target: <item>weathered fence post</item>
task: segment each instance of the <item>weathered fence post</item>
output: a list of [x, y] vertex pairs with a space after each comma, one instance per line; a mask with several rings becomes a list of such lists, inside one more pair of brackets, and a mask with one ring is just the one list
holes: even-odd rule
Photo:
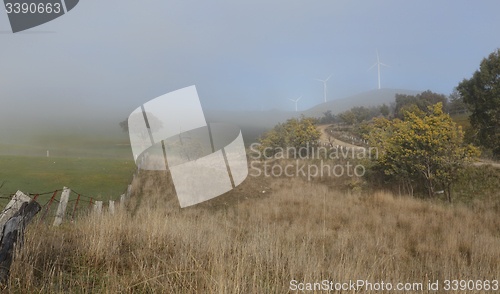
[[[17, 191], [17, 192], [3, 210], [0, 215], [0, 227], [6, 223], [20, 208], [24, 202], [28, 202], [32, 199], [20, 191]], [[0, 233], [0, 240], [2, 236], [1, 230]]]
[[115, 209], [115, 201], [111, 200], [109, 200], [109, 213], [112, 215], [114, 215]]
[[24, 229], [34, 216], [41, 210], [41, 206], [37, 202], [32, 200], [20, 191], [19, 190], [2, 212], [0, 216], [0, 283], [4, 283], [8, 278], [15, 245], [18, 240], [23, 240]]
[[58, 226], [62, 223], [67, 205], [68, 202], [71, 189], [64, 187], [61, 196], [60, 201], [55, 218], [53, 225], [54, 226]]
[[126, 196], [127, 199], [130, 198], [131, 191], [132, 185], [128, 185]]
[[94, 208], [94, 213], [96, 213], [100, 215], [102, 211], [102, 206], [103, 202], [101, 201], [95, 201]]
[[123, 208], [125, 203], [125, 194], [122, 194], [120, 197], [120, 208]]

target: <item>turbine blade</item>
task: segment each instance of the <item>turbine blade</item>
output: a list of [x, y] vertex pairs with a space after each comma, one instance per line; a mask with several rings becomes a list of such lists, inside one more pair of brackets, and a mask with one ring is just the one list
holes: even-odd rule
[[379, 63], [375, 63], [375, 64], [371, 66], [373, 67], [371, 67], [366, 71], [368, 71], [378, 64]]
[[295, 100], [289, 99], [291, 101], [295, 102]]
[[379, 62], [379, 60], [378, 49], [376, 49], [377, 58], [377, 62]]
[[296, 101], [299, 101], [302, 97], [303, 96], [299, 97]]
[[379, 62], [380, 64], [384, 66], [390, 67], [392, 67], [383, 63]]
[[325, 81], [317, 79], [314, 79], [321, 82], [325, 82]]
[[329, 80], [329, 78], [334, 74], [332, 73], [325, 81], [325, 82]]

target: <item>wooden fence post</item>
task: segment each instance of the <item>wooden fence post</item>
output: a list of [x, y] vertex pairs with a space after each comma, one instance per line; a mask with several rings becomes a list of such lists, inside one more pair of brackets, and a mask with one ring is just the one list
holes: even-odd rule
[[114, 210], [115, 206], [115, 201], [111, 200], [109, 200], [109, 213], [112, 215], [114, 215], [115, 209]]
[[[12, 205], [6, 207], [0, 217], [2, 221], [0, 232], [1, 233], [0, 242], [0, 283], [6, 282], [8, 278], [13, 257], [15, 244], [18, 243], [22, 244], [24, 229], [34, 216], [41, 210], [41, 206], [37, 202], [32, 200], [21, 192], [19, 190], [10, 202], [15, 201]], [[7, 215], [12, 215], [12, 216], [6, 220]], [[17, 242], [19, 240], [22, 242]]]
[[131, 190], [132, 185], [128, 185], [126, 196], [127, 199], [130, 198]]
[[120, 197], [120, 205], [119, 203], [120, 208], [123, 208], [125, 204], [125, 194], [122, 194]]
[[102, 206], [103, 202], [101, 201], [95, 201], [94, 208], [94, 213], [96, 213], [100, 215], [102, 211]]
[[53, 225], [54, 226], [58, 226], [62, 223], [67, 205], [68, 202], [71, 189], [64, 187], [61, 196], [60, 201], [55, 218]]
[[[18, 211], [24, 202], [28, 202], [32, 199], [26, 195], [22, 192], [21, 191], [17, 191], [10, 201], [3, 210], [0, 215], [0, 228]], [[0, 232], [0, 241], [2, 237], [2, 235], [1, 230]]]

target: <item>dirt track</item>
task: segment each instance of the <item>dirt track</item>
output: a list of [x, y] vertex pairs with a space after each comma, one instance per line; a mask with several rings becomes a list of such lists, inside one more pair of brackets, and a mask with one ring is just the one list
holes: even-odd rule
[[486, 162], [479, 160], [481, 161], [473, 163], [473, 165], [480, 166], [486, 165], [490, 165], [496, 168], [500, 168], [500, 163]]
[[[322, 134], [320, 138], [320, 141], [327, 143], [329, 143], [328, 138], [328, 134], [324, 131], [332, 124], [327, 124], [329, 125], [321, 125], [317, 127], [320, 131]], [[500, 168], [500, 163], [480, 161], [472, 164], [476, 166], [491, 165], [496, 168]], [[333, 143], [334, 146], [339, 145], [339, 146], [352, 147], [358, 147], [360, 146], [353, 145], [342, 141], [337, 139], [334, 139], [332, 143]]]
[[[329, 136], [325, 131], [325, 129], [332, 125], [330, 124], [326, 125], [321, 125], [317, 127], [320, 131], [322, 134], [320, 138], [320, 141], [327, 143], [329, 143], [328, 136]], [[344, 142], [335, 138], [334, 139], [332, 143], [335, 146], [340, 145], [338, 146], [353, 147], [360, 147], [358, 146]]]

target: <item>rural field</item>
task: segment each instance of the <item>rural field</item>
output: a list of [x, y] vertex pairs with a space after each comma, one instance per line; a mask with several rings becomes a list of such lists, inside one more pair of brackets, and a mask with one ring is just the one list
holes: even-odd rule
[[[0, 183], [5, 182], [0, 191], [0, 196], [5, 197], [13, 194], [18, 190], [34, 195], [57, 190], [61, 191], [64, 186], [69, 187], [82, 194], [98, 200], [114, 199], [120, 196], [126, 189], [132, 178], [135, 167], [133, 160], [101, 158], [76, 158], [56, 157], [12, 156], [0, 155]], [[42, 205], [49, 201], [53, 193], [38, 196], [37, 201]], [[8, 203], [8, 199], [0, 199], [0, 205], [4, 207]], [[77, 195], [73, 194], [71, 199], [76, 199]]]
[[[453, 173], [452, 202], [439, 190], [432, 198], [427, 195], [425, 182], [418, 178], [389, 178], [378, 170], [376, 161], [355, 155], [332, 158], [332, 153], [303, 158], [255, 157], [257, 149], [247, 149], [249, 175], [243, 183], [223, 195], [181, 210], [169, 172], [141, 170], [133, 179], [136, 166], [125, 150], [129, 147], [117, 139], [100, 143], [96, 141], [80, 144], [83, 149], [75, 149], [75, 143], [59, 144], [67, 152], [49, 156], [0, 155], [0, 204], [4, 206], [18, 189], [33, 196], [42, 193], [37, 199], [42, 208], [27, 228], [22, 242], [18, 242], [10, 269], [10, 278], [1, 287], [3, 293], [303, 293], [302, 287], [313, 287], [309, 293], [381, 293], [380, 289], [367, 287], [338, 291], [331, 285], [361, 281], [373, 284], [404, 285], [409, 293], [448, 293], [444, 287], [445, 280], [486, 281], [492, 287], [500, 275], [500, 170], [494, 161], [484, 161], [479, 165], [465, 164]], [[294, 131], [278, 133], [290, 127], [307, 129], [312, 142], [322, 142], [319, 146], [338, 145], [347, 148], [366, 146], [367, 141], [359, 136], [359, 126], [347, 126], [338, 123], [319, 125], [312, 119], [303, 117], [288, 121], [258, 139], [265, 146], [280, 146], [282, 139], [292, 142]], [[366, 166], [362, 176], [311, 173], [288, 175], [274, 172], [298, 165], [317, 166]], [[52, 206], [48, 206], [54, 190], [62, 191], [63, 185], [72, 189], [62, 225], [56, 228], [52, 225], [61, 193], [57, 195]], [[107, 200], [117, 200], [131, 183], [131, 197], [124, 203], [116, 203], [116, 213], [110, 214]], [[102, 214], [95, 213], [91, 201], [102, 200], [105, 206]], [[107, 159], [104, 152], [118, 147], [122, 152]], [[428, 284], [440, 282], [439, 291], [430, 290]], [[33, 155], [34, 146], [27, 146], [24, 151]], [[49, 142], [64, 142], [60, 137]], [[78, 193], [83, 196], [76, 206]], [[40, 151], [51, 146], [42, 144]]]
[[[447, 293], [446, 280], [455, 280], [487, 287], [494, 292], [500, 276], [500, 170], [490, 154], [462, 141], [464, 134], [456, 125], [471, 129], [466, 115], [450, 117], [441, 110], [442, 104], [438, 103], [424, 111], [404, 112], [405, 120], [387, 120], [381, 113], [369, 120], [361, 119], [380, 109], [358, 107], [334, 117], [314, 118], [302, 116], [290, 119], [259, 135], [259, 146], [246, 146], [249, 176], [233, 190], [207, 201], [181, 209], [169, 171], [137, 171], [125, 139], [119, 136], [106, 140], [75, 140], [66, 142], [64, 137], [51, 137], [37, 145], [10, 145], [0, 156], [0, 204], [4, 206], [18, 189], [36, 198], [43, 209], [35, 216], [15, 250], [8, 280], [1, 287], [3, 293], [379, 293], [405, 292], [414, 293]], [[72, 189], [62, 225], [53, 227], [63, 185]], [[118, 200], [131, 183], [130, 196], [111, 213], [108, 200]], [[96, 200], [103, 201], [104, 209], [98, 214], [93, 208]], [[318, 173], [318, 167], [328, 165], [327, 172]], [[59, 192], [52, 203], [51, 198], [56, 188]], [[426, 178], [425, 171], [431, 169], [433, 174]], [[361, 117], [358, 122], [348, 123], [357, 116]], [[259, 129], [247, 130], [247, 137]], [[381, 284], [395, 288], [381, 290]], [[286, 157], [278, 148], [287, 148]], [[304, 173], [299, 172], [299, 166], [305, 166]], [[397, 285], [402, 285], [404, 290], [396, 291]], [[376, 152], [362, 152], [373, 147]], [[51, 151], [50, 157], [45, 156], [46, 149]], [[352, 285], [347, 289], [335, 285]], [[438, 284], [437, 291], [429, 287]]]
[[[357, 185], [352, 178], [315, 177], [310, 181], [300, 177], [291, 178], [249, 177], [237, 188], [221, 196], [192, 207], [181, 210], [167, 172], [142, 171], [133, 184], [132, 197], [125, 208], [114, 214], [79, 218], [73, 222], [65, 221], [61, 227], [29, 225], [23, 247], [19, 249], [11, 268], [11, 276], [3, 291], [13, 293], [292, 293], [290, 281], [309, 283], [324, 281], [345, 282], [352, 280], [391, 283], [426, 283], [450, 279], [477, 280], [495, 280], [500, 274], [500, 194], [486, 195], [478, 199], [452, 205], [440, 200], [433, 201], [396, 195], [389, 191], [351, 188]], [[358, 293], [380, 293], [361, 288]], [[414, 292], [429, 293], [446, 293], [426, 290]], [[284, 166], [286, 161], [273, 162]]]
[[176, 294], [395, 293], [421, 294], [500, 293], [500, 48], [498, 37], [500, 1], [327, 1], [118, 1], [57, 1], [5, 1], [5, 12], [0, 12], [1, 63], [0, 87], [0, 294], [172, 293]]

